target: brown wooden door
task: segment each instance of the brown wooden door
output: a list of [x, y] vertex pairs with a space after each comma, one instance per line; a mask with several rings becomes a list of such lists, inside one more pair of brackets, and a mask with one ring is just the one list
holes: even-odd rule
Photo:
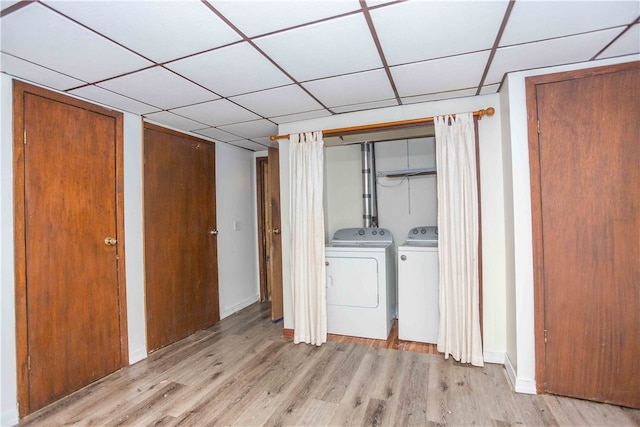
[[283, 319], [283, 304], [282, 271], [281, 227], [280, 198], [279, 163], [279, 152], [277, 148], [271, 147], [268, 150], [268, 174], [270, 201], [271, 224], [272, 228], [270, 243], [270, 278], [272, 302], [272, 321]]
[[147, 340], [148, 351], [152, 351], [174, 342], [218, 321], [219, 317], [215, 189], [215, 149], [212, 143], [149, 124], [145, 124], [144, 137], [144, 183], [145, 253]]
[[587, 71], [556, 77], [555, 81], [539, 82], [535, 85], [539, 134], [533, 153], [539, 156], [539, 177], [539, 191], [532, 196], [539, 197], [540, 218], [534, 221], [534, 236], [539, 228], [537, 267], [543, 284], [544, 312], [537, 311], [543, 317], [547, 343], [544, 348], [544, 387], [547, 392], [640, 408], [640, 66], [636, 63], [597, 72]]
[[[24, 255], [18, 250], [19, 275], [25, 277], [17, 279], [18, 330], [26, 326], [26, 383], [21, 381], [19, 394], [28, 398], [20, 400], [20, 415], [32, 412], [120, 368], [126, 361], [126, 334], [120, 330], [127, 324], [118, 314], [126, 312], [124, 305], [124, 288], [120, 286], [118, 273], [119, 257], [123, 257], [123, 237], [118, 222], [118, 145], [121, 141], [122, 116], [110, 111], [26, 85], [15, 84], [16, 114], [24, 114], [16, 121], [23, 138], [15, 143], [19, 157], [16, 163], [16, 173], [24, 172], [24, 180], [17, 178], [17, 230], [24, 228], [24, 235], [17, 236], [18, 248], [24, 247]], [[105, 245], [105, 238], [115, 238], [117, 243]], [[18, 333], [19, 347], [22, 334]]]

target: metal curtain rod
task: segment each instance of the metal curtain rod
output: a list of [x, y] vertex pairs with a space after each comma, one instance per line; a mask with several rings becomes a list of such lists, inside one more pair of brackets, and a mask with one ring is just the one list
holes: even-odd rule
[[[322, 131], [324, 137], [349, 133], [353, 133], [359, 131], [365, 131], [378, 129], [412, 125], [416, 125], [430, 123], [434, 122], [434, 117], [426, 117], [417, 119], [380, 123], [373, 124], [331, 129]], [[491, 116], [495, 113], [495, 109], [492, 107], [476, 111], [473, 112], [473, 116], [480, 119], [484, 116]], [[281, 139], [289, 138], [289, 134], [284, 135], [274, 135], [270, 136], [270, 140], [273, 141]], [[451, 114], [452, 117], [455, 117], [455, 114]]]

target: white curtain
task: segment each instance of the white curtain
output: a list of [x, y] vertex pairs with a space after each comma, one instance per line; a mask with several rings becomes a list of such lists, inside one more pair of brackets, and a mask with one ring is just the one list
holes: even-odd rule
[[294, 331], [294, 344], [302, 342], [317, 345], [325, 343], [327, 339], [326, 292], [323, 202], [323, 143], [321, 131], [290, 135], [289, 145], [290, 218], [291, 254], [290, 259]]
[[471, 113], [463, 113], [455, 116], [441, 116], [435, 118], [438, 213], [440, 279], [439, 284], [439, 299], [440, 319], [437, 349], [448, 358], [450, 354], [455, 360], [483, 367], [483, 359], [479, 317], [478, 228], [478, 212], [476, 162], [474, 121]]

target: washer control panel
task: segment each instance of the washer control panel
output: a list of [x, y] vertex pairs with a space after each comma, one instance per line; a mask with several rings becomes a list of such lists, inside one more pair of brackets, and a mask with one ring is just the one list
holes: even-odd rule
[[407, 243], [419, 244], [422, 243], [438, 243], [438, 230], [437, 226], [421, 226], [419, 227], [415, 227], [410, 230], [407, 237]]
[[332, 245], [357, 245], [374, 244], [379, 245], [390, 244], [394, 241], [391, 233], [388, 229], [380, 228], [343, 228], [345, 229], [340, 229], [335, 232], [332, 241]]

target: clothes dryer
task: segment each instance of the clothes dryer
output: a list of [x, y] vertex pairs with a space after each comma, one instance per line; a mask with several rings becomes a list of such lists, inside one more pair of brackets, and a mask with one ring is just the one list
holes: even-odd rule
[[325, 247], [327, 290], [327, 333], [384, 340], [388, 338], [396, 311], [395, 260], [392, 235], [389, 230], [381, 228], [348, 228], [335, 231], [331, 244]]

